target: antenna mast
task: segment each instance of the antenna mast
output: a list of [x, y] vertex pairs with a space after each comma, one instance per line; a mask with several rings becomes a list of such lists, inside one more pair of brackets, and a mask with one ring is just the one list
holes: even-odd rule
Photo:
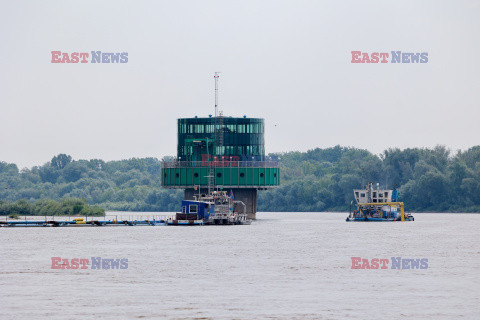
[[219, 73], [221, 72], [215, 72], [214, 79], [215, 77], [215, 117], [219, 116], [218, 115], [218, 83]]
[[215, 107], [214, 130], [214, 151], [213, 149], [214, 162], [213, 166], [210, 165], [208, 185], [209, 193], [215, 186], [215, 179], [216, 165], [218, 158], [224, 155], [223, 146], [223, 112], [218, 110], [218, 84], [219, 72], [215, 72], [214, 79], [215, 77]]

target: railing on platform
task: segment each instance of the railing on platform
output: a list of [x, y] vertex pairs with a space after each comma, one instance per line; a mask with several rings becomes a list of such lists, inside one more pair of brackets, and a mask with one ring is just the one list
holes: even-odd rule
[[162, 162], [162, 168], [171, 168], [200, 167], [244, 167], [267, 168], [279, 168], [279, 160], [251, 161], [247, 161], [229, 160], [217, 159], [219, 160], [207, 161], [166, 161]]

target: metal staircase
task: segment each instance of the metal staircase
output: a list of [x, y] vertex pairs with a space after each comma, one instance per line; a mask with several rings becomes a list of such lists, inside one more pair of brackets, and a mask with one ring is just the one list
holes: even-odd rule
[[214, 120], [215, 124], [214, 125], [215, 145], [213, 155], [214, 155], [213, 164], [214, 165], [210, 165], [208, 179], [208, 188], [209, 194], [215, 187], [215, 179], [216, 165], [217, 161], [219, 161], [221, 156], [223, 156], [223, 126], [224, 128], [223, 119], [223, 112], [220, 110]]
[[214, 173], [214, 167], [211, 165], [209, 168], [207, 177], [208, 185], [208, 194], [211, 194], [215, 186]]
[[215, 151], [215, 156], [223, 156], [223, 149], [222, 151], [223, 143], [223, 133], [224, 129], [223, 120], [223, 112], [219, 110], [218, 114], [215, 119], [215, 142], [216, 146]]

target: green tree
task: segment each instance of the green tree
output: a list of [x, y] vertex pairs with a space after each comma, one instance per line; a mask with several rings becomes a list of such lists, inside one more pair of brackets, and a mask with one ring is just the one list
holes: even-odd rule
[[64, 154], [60, 154], [58, 155], [53, 157], [51, 161], [51, 165], [54, 169], [59, 170], [63, 169], [64, 168], [70, 163], [72, 162], [72, 157], [68, 155]]

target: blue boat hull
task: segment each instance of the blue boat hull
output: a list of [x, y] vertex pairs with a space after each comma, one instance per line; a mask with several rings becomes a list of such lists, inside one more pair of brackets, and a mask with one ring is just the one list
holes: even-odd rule
[[[348, 222], [390, 222], [401, 221], [400, 219], [388, 218], [373, 218], [369, 217], [369, 218], [364, 217], [360, 218], [351, 218], [347, 217], [346, 220]], [[407, 217], [409, 218], [405, 218], [405, 221], [414, 221], [414, 218], [412, 217]]]

